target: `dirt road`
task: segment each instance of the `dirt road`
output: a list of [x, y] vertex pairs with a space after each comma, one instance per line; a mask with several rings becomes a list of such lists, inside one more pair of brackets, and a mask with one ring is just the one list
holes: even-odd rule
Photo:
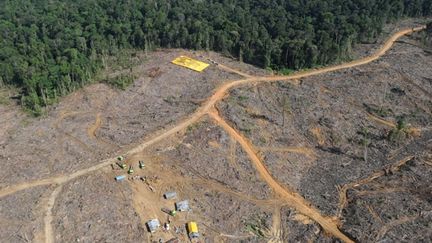
[[216, 111], [212, 111], [208, 113], [230, 136], [234, 137], [248, 155], [252, 162], [264, 181], [273, 189], [275, 193], [279, 195], [292, 207], [296, 209], [296, 210], [312, 219], [321, 225], [325, 231], [346, 242], [354, 242], [341, 232], [339, 230], [334, 221], [321, 215], [319, 211], [311, 206], [311, 203], [307, 202], [302, 196], [290, 189], [284, 187], [273, 178], [268, 170], [257, 154], [255, 150], [249, 141], [228, 124], [218, 115]]
[[52, 210], [54, 206], [56, 197], [59, 195], [62, 189], [62, 186], [60, 185], [51, 194], [47, 203], [46, 210], [46, 214], [44, 218], [45, 232], [45, 242], [48, 243], [53, 243], [55, 242], [52, 224], [51, 224], [53, 219]]
[[218, 66], [220, 68], [223, 70], [233, 73], [235, 73], [246, 78], [252, 78], [253, 76], [240, 71], [235, 69], [231, 68], [219, 63]]
[[[379, 50], [371, 56], [339, 65], [299, 72], [288, 76], [278, 76], [256, 77], [251, 76], [238, 71], [234, 72], [246, 77], [245, 79], [236, 80], [228, 82], [218, 88], [215, 92], [196, 112], [178, 124], [169, 129], [160, 131], [144, 140], [141, 144], [123, 153], [126, 155], [132, 155], [141, 151], [150, 146], [171, 136], [185, 129], [196, 122], [205, 115], [209, 114], [238, 141], [249, 155], [263, 178], [270, 186], [288, 202], [301, 213], [306, 215], [317, 222], [328, 232], [346, 242], [352, 242], [349, 238], [339, 231], [335, 223], [331, 220], [324, 217], [298, 194], [288, 190], [275, 181], [260, 160], [253, 149], [249, 142], [232, 128], [213, 111], [216, 103], [225, 97], [231, 88], [253, 83], [264, 82], [287, 81], [295, 83], [298, 79], [362, 65], [369, 63], [377, 59], [386, 53], [397, 39], [407, 34], [425, 29], [425, 26], [415, 28], [402, 30], [391, 36]], [[74, 179], [100, 169], [113, 163], [116, 158], [111, 158], [101, 161], [96, 165], [73, 173], [68, 175], [60, 175], [50, 178], [29, 182], [9, 186], [0, 190], [0, 198], [22, 190], [38, 186], [52, 184], [63, 184]]]
[[95, 123], [90, 126], [87, 131], [89, 137], [93, 139], [96, 139], [96, 134], [97, 130], [101, 127], [102, 123], [101, 117], [101, 113], [96, 114]]
[[80, 170], [69, 175], [62, 175], [35, 181], [28, 182], [22, 183], [4, 188], [4, 189], [0, 190], [0, 198], [23, 190], [39, 186], [55, 184], [63, 184], [74, 179], [92, 172], [103, 168], [112, 164], [115, 159], [107, 159], [100, 162], [101, 163], [94, 166], [81, 170]]
[[271, 236], [270, 241], [269, 239], [268, 243], [280, 243], [284, 242], [281, 239], [282, 235], [281, 222], [281, 213], [282, 207], [275, 207], [273, 213], [272, 217], [272, 221]]

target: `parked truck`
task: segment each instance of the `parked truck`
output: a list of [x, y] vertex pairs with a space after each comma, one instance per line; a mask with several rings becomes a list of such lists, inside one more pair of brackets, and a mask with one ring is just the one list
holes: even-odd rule
[[187, 225], [188, 234], [190, 238], [191, 239], [198, 238], [199, 236], [198, 227], [196, 222], [192, 221], [190, 222], [188, 222]]

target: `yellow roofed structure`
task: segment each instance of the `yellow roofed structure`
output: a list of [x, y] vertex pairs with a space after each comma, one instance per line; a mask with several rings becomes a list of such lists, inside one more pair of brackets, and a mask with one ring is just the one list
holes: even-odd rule
[[209, 66], [209, 64], [184, 56], [180, 56], [172, 61], [173, 65], [174, 64], [188, 68], [198, 72], [201, 72]]

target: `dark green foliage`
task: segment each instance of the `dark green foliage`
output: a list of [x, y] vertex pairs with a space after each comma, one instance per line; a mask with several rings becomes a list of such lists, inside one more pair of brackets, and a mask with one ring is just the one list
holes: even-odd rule
[[288, 75], [292, 74], [295, 70], [287, 68], [283, 68], [279, 69], [278, 73], [282, 75]]
[[405, 118], [402, 117], [398, 119], [397, 122], [396, 129], [399, 130], [403, 130], [407, 128], [407, 123], [405, 119]]
[[392, 142], [399, 143], [406, 139], [408, 137], [407, 124], [405, 118], [401, 117], [399, 118], [398, 118], [396, 127], [391, 130], [388, 136], [388, 140]]
[[125, 49], [135, 48], [147, 51], [157, 47], [201, 49], [212, 50], [235, 56], [246, 62], [278, 70], [282, 68], [301, 69], [343, 60], [349, 57], [351, 49], [356, 42], [373, 42], [380, 32], [384, 23], [406, 16], [419, 16], [431, 14], [432, 0], [418, 0], [414, 1], [400, 0], [359, 0], [355, 1], [337, 0], [314, 0], [308, 1], [286, 0], [144, 0], [78, 0], [74, 1], [58, 0], [1, 0], [0, 5], [0, 78], [2, 83], [15, 85], [23, 89], [23, 104], [35, 111], [49, 104], [59, 96], [64, 95], [91, 81], [108, 56], [116, 56]]
[[269, 228], [267, 224], [266, 215], [253, 215], [250, 220], [245, 221], [245, 227], [246, 231], [248, 231], [252, 233], [257, 237], [260, 238], [266, 238], [264, 237], [268, 236]]

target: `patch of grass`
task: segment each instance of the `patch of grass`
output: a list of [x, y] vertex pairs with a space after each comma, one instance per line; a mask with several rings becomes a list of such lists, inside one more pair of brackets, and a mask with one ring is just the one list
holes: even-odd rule
[[2, 90], [0, 90], [0, 105], [8, 105], [10, 104], [10, 100], [7, 92], [5, 92]]
[[175, 101], [175, 97], [173, 96], [169, 96], [163, 99], [163, 100], [169, 104], [172, 105], [176, 103]]
[[246, 123], [242, 124], [240, 128], [239, 129], [239, 130], [247, 135], [251, 135], [252, 131], [255, 127], [254, 124], [248, 122], [244, 122]]
[[266, 67], [265, 70], [272, 73], [275, 71], [270, 67]]
[[251, 128], [247, 127], [249, 128], [242, 128], [239, 130], [245, 133], [245, 134], [250, 135], [251, 133]]
[[238, 98], [238, 100], [243, 101], [245, 101], [249, 99], [247, 96], [239, 95]]
[[245, 222], [245, 226], [246, 230], [252, 233], [258, 237], [259, 238], [266, 238], [267, 236], [267, 232], [269, 232], [269, 227], [267, 226], [265, 218], [262, 216], [261, 216], [255, 215], [257, 216], [253, 216], [253, 218]]
[[289, 75], [295, 72], [295, 70], [287, 68], [283, 68], [278, 70], [278, 74], [283, 75]]
[[31, 124], [31, 122], [34, 120], [30, 119], [32, 117], [27, 116], [29, 117], [27, 117], [24, 119], [20, 121], [21, 126], [26, 127]]
[[195, 123], [190, 125], [189, 125], [186, 130], [188, 131], [186, 132], [190, 132], [194, 130], [199, 127], [199, 124]]
[[135, 77], [131, 74], [122, 74], [116, 77], [110, 78], [104, 81], [108, 84], [116, 88], [118, 88], [122, 90], [124, 90], [131, 84], [132, 84], [135, 79]]
[[0, 77], [0, 105], [10, 105], [12, 102], [11, 97], [19, 94], [19, 90], [15, 87], [11, 86], [3, 85]]
[[251, 223], [247, 224], [246, 225], [246, 230], [251, 232], [255, 235], [260, 238], [263, 238], [265, 236], [263, 230], [256, 225]]

